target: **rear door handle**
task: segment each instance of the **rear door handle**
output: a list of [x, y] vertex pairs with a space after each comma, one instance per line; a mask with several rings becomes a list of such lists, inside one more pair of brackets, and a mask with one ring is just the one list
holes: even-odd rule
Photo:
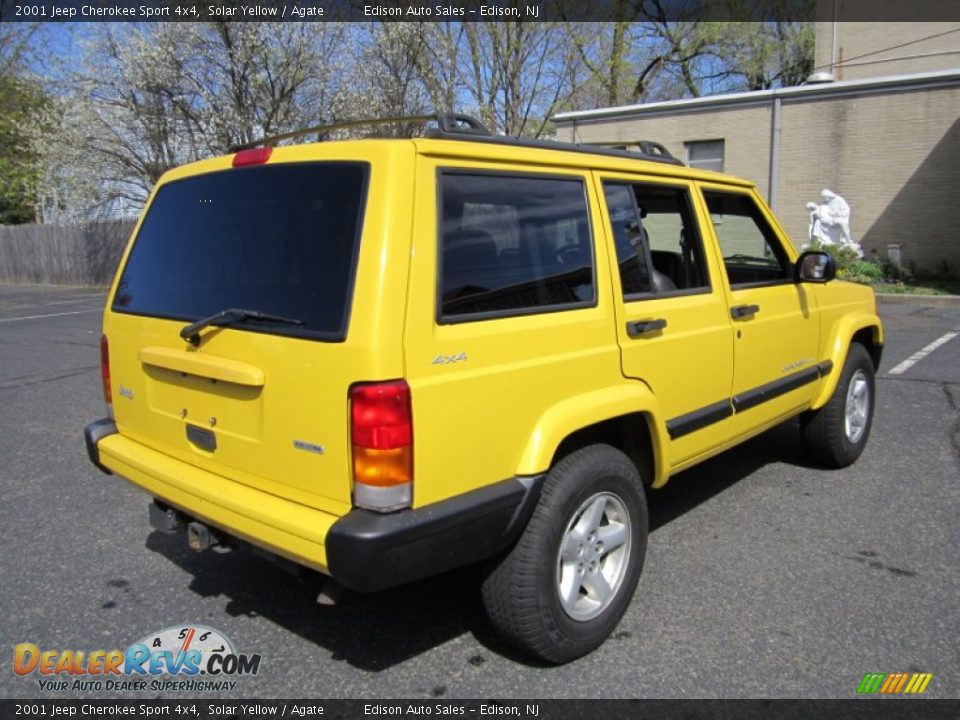
[[630, 337], [637, 337], [644, 334], [664, 329], [667, 325], [666, 319], [660, 319], [628, 322], [626, 326], [627, 332]]
[[731, 316], [735, 319], [750, 317], [758, 313], [760, 309], [758, 305], [742, 305], [731, 308]]

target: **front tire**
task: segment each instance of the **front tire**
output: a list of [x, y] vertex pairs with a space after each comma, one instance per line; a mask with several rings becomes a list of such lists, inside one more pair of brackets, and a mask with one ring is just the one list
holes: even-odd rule
[[641, 572], [647, 544], [648, 521], [644, 491], [637, 468], [624, 453], [606, 445], [592, 445], [567, 456], [550, 470], [533, 514], [517, 543], [489, 570], [482, 587], [484, 604], [493, 625], [516, 646], [544, 660], [560, 664], [581, 656], [600, 646], [619, 622], [630, 603]]
[[851, 343], [837, 386], [827, 404], [818, 410], [805, 413], [801, 418], [801, 428], [805, 453], [813, 462], [833, 468], [842, 468], [851, 465], [860, 455], [865, 447], [871, 430], [875, 396], [875, 379], [872, 359], [864, 346], [858, 343]]

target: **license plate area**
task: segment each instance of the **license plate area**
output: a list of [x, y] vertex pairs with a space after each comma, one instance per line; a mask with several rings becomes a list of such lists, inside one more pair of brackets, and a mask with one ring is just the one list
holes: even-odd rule
[[186, 424], [186, 438], [193, 444], [200, 449], [210, 452], [215, 451], [217, 446], [216, 435], [212, 430], [194, 425]]

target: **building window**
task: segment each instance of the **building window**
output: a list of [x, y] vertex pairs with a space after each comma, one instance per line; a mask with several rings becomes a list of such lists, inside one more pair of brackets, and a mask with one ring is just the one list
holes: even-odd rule
[[724, 172], [724, 140], [711, 140], [707, 141], [696, 141], [684, 143], [686, 156], [686, 162], [688, 166], [698, 168], [720, 172]]

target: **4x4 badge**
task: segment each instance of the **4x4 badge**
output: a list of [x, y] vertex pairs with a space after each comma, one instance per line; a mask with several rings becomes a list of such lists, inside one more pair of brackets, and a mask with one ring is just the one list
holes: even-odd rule
[[465, 361], [469, 359], [465, 352], [461, 352], [456, 355], [446, 355], [440, 354], [433, 360], [432, 364], [437, 365], [447, 365]]

